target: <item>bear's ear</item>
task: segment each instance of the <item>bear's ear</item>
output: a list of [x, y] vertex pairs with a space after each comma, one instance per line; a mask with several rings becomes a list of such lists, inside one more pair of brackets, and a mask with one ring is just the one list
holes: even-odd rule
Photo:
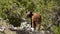
[[30, 13], [32, 14], [31, 10]]
[[26, 10], [26, 14], [28, 11], [29, 10]]
[[27, 11], [26, 12], [27, 14]]

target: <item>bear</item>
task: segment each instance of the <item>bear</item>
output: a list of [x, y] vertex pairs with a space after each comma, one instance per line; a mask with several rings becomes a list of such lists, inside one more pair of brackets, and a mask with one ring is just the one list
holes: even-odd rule
[[26, 16], [30, 18], [31, 20], [31, 27], [32, 31], [36, 30], [37, 27], [37, 30], [40, 30], [41, 24], [41, 15], [37, 13], [33, 13], [30, 11], [26, 11]]

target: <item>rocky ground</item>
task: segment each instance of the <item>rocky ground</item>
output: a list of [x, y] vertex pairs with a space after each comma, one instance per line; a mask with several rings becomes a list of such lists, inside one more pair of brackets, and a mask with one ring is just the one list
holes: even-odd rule
[[[54, 32], [49, 29], [47, 30], [43, 29], [43, 26], [41, 26], [41, 30], [38, 32], [37, 30], [33, 31], [31, 31], [31, 27], [29, 26], [31, 26], [29, 21], [29, 23], [26, 21], [22, 22], [20, 27], [14, 27], [13, 25], [9, 25], [4, 22], [6, 21], [2, 21], [2, 23], [0, 20], [0, 33], [3, 34], [54, 34]], [[1, 24], [2, 24], [2, 25], [1, 26]]]

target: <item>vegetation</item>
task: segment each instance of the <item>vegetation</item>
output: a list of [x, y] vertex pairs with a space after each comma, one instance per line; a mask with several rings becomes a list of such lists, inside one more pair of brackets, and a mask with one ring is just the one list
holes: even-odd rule
[[[60, 20], [58, 20], [60, 18], [60, 12], [59, 11], [60, 11], [60, 0], [0, 0], [0, 17], [3, 18], [4, 20], [7, 20], [8, 23], [14, 25], [14, 26], [20, 26], [22, 20], [21, 18], [26, 16], [25, 14], [26, 14], [26, 10], [32, 11], [32, 12], [37, 12], [37, 13], [40, 13], [42, 17], [42, 26], [44, 26], [45, 27], [45, 25], [51, 24], [51, 23], [55, 25], [50, 29], [53, 30], [55, 32], [55, 34], [60, 34]], [[55, 21], [57, 24], [55, 24]], [[58, 20], [58, 21], [57, 20]], [[57, 22], [56, 21], [57, 21]]]

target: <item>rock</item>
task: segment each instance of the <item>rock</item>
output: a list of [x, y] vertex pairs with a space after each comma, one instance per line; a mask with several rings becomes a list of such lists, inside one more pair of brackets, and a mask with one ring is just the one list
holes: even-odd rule
[[0, 25], [0, 32], [3, 32], [5, 29], [5, 27]]
[[50, 34], [50, 31], [46, 31], [46, 34]]
[[46, 31], [42, 30], [41, 29], [40, 34], [45, 34], [45, 32]]
[[15, 32], [18, 34], [31, 34], [27, 31], [23, 30], [19, 30]]

